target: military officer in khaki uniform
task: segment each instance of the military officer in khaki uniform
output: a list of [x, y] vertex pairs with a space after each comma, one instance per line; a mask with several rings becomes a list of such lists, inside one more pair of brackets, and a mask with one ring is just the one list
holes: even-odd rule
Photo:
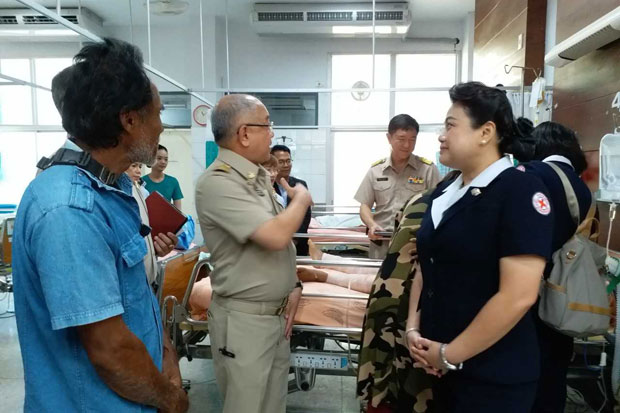
[[258, 99], [247, 95], [230, 95], [221, 99], [213, 110], [211, 121], [215, 141], [220, 147], [219, 156], [198, 180], [196, 191], [196, 206], [203, 235], [214, 267], [211, 277], [213, 292], [212, 302], [208, 312], [212, 351], [217, 382], [224, 399], [224, 413], [285, 413], [290, 351], [288, 339], [291, 333], [293, 320], [301, 294], [301, 286], [296, 278], [295, 253], [292, 236], [299, 227], [312, 200], [306, 188], [299, 184], [292, 188], [286, 182], [282, 183], [292, 201], [285, 211], [274, 197], [268, 172], [260, 164], [270, 158], [269, 147], [273, 133], [268, 111]]
[[[416, 138], [419, 132], [419, 124], [410, 115], [400, 114], [391, 119], [388, 128], [387, 138], [392, 150], [389, 158], [385, 158], [373, 163], [356, 192], [355, 198], [360, 204], [360, 217], [368, 228], [368, 234], [371, 241], [369, 254], [369, 258], [384, 259], [387, 253], [389, 241], [375, 233], [381, 231], [392, 231], [396, 214], [408, 199], [415, 194], [436, 186], [440, 179], [439, 172], [437, 168], [431, 161], [413, 154]], [[371, 213], [374, 204], [376, 213]]]

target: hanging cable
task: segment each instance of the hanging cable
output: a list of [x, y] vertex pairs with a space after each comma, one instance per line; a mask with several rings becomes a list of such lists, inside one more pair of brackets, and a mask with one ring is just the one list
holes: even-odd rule
[[371, 83], [373, 90], [375, 87], [375, 62], [376, 58], [375, 53], [375, 16], [376, 4], [376, 0], [373, 0], [372, 3], [372, 78]]
[[226, 79], [227, 77], [226, 85], [226, 89], [230, 91], [230, 68], [229, 45], [229, 41], [228, 18], [228, 0], [226, 0], [225, 3], [225, 24], [226, 46], [226, 68], [227, 72]]
[[132, 4], [132, 0], [128, 0], [129, 9], [130, 29], [130, 35], [131, 43], [134, 44], [134, 38], [133, 23]]
[[152, 65], [151, 41], [151, 34], [150, 13], [150, 0], [146, 0], [147, 16], [147, 39], [148, 59], [149, 65]]
[[201, 82], [203, 90], [205, 87], [205, 75], [204, 52], [204, 43], [203, 20], [203, 0], [200, 0], [199, 6], [200, 20], [200, 37], [201, 59], [201, 70], [202, 78], [201, 76], [202, 84]]
[[[81, 23], [82, 19], [82, 4], [81, 0], [78, 0], [78, 19]], [[82, 48], [83, 44], [82, 40], [82, 36], [80, 36], [79, 42], [80, 46], [80, 50]]]

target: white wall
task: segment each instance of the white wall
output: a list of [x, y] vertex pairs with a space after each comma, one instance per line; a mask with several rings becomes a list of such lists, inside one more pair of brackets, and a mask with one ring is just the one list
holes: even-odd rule
[[[230, 88], [316, 88], [318, 83], [325, 86], [329, 85], [329, 73], [330, 55], [338, 53], [357, 54], [369, 54], [372, 50], [371, 38], [357, 39], [327, 38], [294, 36], [258, 36], [246, 21], [233, 19], [229, 20]], [[420, 52], [453, 51], [455, 46], [449, 42], [391, 39], [376, 39], [375, 53], [409, 53]], [[414, 36], [424, 37], [463, 38], [463, 26], [461, 22], [448, 22], [443, 24], [439, 23], [415, 23]], [[219, 49], [216, 58], [218, 62], [218, 78], [225, 78], [225, 66], [219, 66], [220, 61], [225, 62], [225, 48]], [[218, 45], [226, 44], [223, 30], [218, 30], [216, 34]], [[457, 51], [463, 46], [457, 45]]]
[[[330, 62], [332, 54], [370, 54], [372, 50], [371, 38], [355, 39], [329, 38], [294, 36], [258, 36], [249, 23], [251, 4], [229, 4], [230, 11], [229, 26], [229, 59], [230, 89], [287, 88], [330, 88]], [[316, 203], [331, 203], [330, 162], [331, 137], [328, 129], [306, 130], [283, 130], [275, 129], [275, 137], [284, 135], [295, 140], [296, 150], [293, 156], [293, 167], [292, 174], [307, 181]], [[411, 34], [417, 40], [385, 39], [376, 39], [375, 53], [402, 53], [454, 51], [455, 45], [445, 41], [421, 40], [419, 38], [458, 38], [462, 41], [455, 49], [462, 49], [466, 22], [414, 22]], [[216, 53], [215, 57], [216, 75], [218, 87], [227, 87], [225, 20], [220, 15], [216, 20]], [[319, 125], [330, 125], [329, 94], [319, 94]], [[469, 46], [473, 52], [473, 36]]]

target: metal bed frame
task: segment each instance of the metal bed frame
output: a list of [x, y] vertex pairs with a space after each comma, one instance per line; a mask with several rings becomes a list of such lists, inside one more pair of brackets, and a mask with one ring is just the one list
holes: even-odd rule
[[[308, 391], [314, 387], [316, 375], [355, 376], [358, 359], [358, 353], [362, 329], [357, 327], [336, 327], [309, 325], [294, 325], [290, 342], [291, 350], [291, 366], [290, 373], [294, 373], [295, 378], [289, 382], [289, 392], [301, 390]], [[185, 357], [191, 362], [193, 358], [212, 359], [211, 345], [202, 343], [208, 334], [208, 321], [193, 320], [187, 306], [195, 282], [201, 269], [206, 268], [209, 277], [211, 269], [209, 258], [200, 260], [194, 266], [185, 293], [181, 302], [174, 296], [166, 296], [162, 302], [162, 316], [166, 330], [170, 333], [172, 343], [176, 349], [179, 357]], [[356, 259], [347, 259], [327, 261], [298, 258], [297, 265], [315, 265], [337, 267], [347, 266], [352, 267], [379, 268], [382, 260]], [[302, 297], [314, 297], [321, 298], [367, 300], [368, 295], [328, 294], [316, 294], [304, 293]], [[325, 342], [332, 339], [339, 349], [325, 349]], [[168, 312], [169, 303], [172, 303], [172, 311]]]

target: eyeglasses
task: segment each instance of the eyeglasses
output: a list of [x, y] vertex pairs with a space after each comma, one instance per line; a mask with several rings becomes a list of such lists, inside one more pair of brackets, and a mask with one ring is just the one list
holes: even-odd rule
[[278, 160], [278, 164], [281, 165], [291, 165], [292, 162], [291, 159], [286, 159], [284, 160]]
[[395, 141], [400, 144], [413, 144], [416, 142], [416, 138], [412, 139], [408, 139], [396, 138]]
[[260, 124], [250, 123], [246, 123], [245, 126], [266, 127], [270, 129], [273, 129], [274, 123], [275, 122], [271, 121], [267, 124]]

